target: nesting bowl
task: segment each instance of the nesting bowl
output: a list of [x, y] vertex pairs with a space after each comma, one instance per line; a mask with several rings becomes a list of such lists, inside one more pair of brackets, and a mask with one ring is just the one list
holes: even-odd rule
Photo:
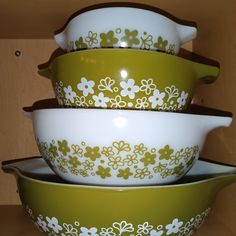
[[178, 184], [163, 186], [131, 187], [105, 187], [65, 184], [51, 171], [41, 157], [22, 161], [23, 160], [7, 163], [3, 163], [3, 170], [14, 174], [17, 178], [18, 192], [20, 196], [23, 207], [38, 228], [47, 235], [99, 236], [112, 235], [120, 235], [124, 236], [137, 235], [164, 236], [190, 236], [199, 228], [206, 218], [209, 213], [211, 206], [217, 192], [225, 186], [236, 181], [236, 168], [223, 165], [218, 165], [203, 161], [198, 161], [189, 174]]
[[204, 144], [207, 133], [213, 129], [222, 126], [229, 126], [232, 120], [231, 117], [222, 116], [200, 115], [166, 112], [107, 109], [68, 109], [41, 109], [33, 111], [32, 115], [35, 137], [41, 154], [52, 169], [63, 179], [70, 182], [87, 184], [120, 186], [133, 185], [164, 184], [174, 182], [183, 177], [194, 164], [198, 158]]
[[133, 48], [162, 51], [173, 54], [177, 54], [182, 44], [192, 40], [196, 37], [197, 31], [196, 27], [178, 23], [164, 15], [160, 13], [146, 9], [135, 7], [118, 7], [115, 6], [111, 7], [102, 7], [95, 9], [84, 11], [70, 19], [68, 23], [61, 32], [54, 36], [56, 42], [61, 48], [70, 52], [71, 51], [92, 48], [105, 48], [110, 47]]
[[179, 111], [186, 110], [191, 101], [196, 85], [203, 83], [212, 83], [217, 77], [219, 73], [219, 67], [196, 62], [172, 55], [158, 52], [130, 49], [95, 49], [69, 53], [55, 58], [47, 68], [39, 70], [39, 74], [43, 76], [51, 79], [56, 96], [59, 104], [64, 106], [81, 107], [93, 107], [112, 108], [152, 110]]

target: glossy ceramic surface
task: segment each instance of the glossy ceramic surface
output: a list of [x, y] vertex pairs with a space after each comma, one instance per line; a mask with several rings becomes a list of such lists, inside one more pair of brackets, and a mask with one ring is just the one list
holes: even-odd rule
[[48, 167], [41, 158], [36, 158], [8, 164], [3, 164], [3, 171], [14, 173], [17, 178], [18, 191], [24, 208], [38, 228], [47, 235], [94, 236], [120, 235], [125, 236], [137, 235], [162, 236], [191, 236], [201, 225], [210, 211], [211, 205], [218, 191], [225, 186], [236, 181], [236, 171], [235, 167], [229, 167], [222, 165], [213, 164], [203, 161], [198, 161], [192, 170], [184, 178], [181, 183], [165, 186], [133, 187], [102, 187], [64, 184]]
[[54, 37], [57, 44], [64, 50], [71, 51], [89, 48], [119, 47], [126, 48], [134, 48], [164, 51], [173, 54], [177, 54], [181, 45], [195, 38], [197, 33], [196, 27], [179, 24], [165, 16], [149, 10], [129, 7], [108, 7], [104, 8], [96, 9], [81, 13], [70, 20], [65, 29]]
[[32, 115], [35, 135], [39, 149], [41, 154], [53, 170], [62, 178], [70, 182], [91, 184], [108, 185], [130, 185], [159, 184], [168, 183], [176, 181], [184, 175], [190, 169], [197, 159], [205, 141], [206, 136], [208, 132], [217, 127], [230, 125], [232, 118], [227, 117], [173, 113], [149, 111], [125, 110], [81, 109], [44, 109], [34, 111]]
[[195, 87], [201, 83], [211, 83], [217, 78], [219, 71], [218, 67], [198, 63], [175, 56], [172, 56], [164, 53], [130, 49], [95, 49], [70, 53], [54, 59], [49, 67], [39, 71], [39, 74], [51, 79], [59, 104], [66, 106], [81, 107], [125, 108], [140, 109], [166, 110], [173, 111], [181, 111], [186, 109], [191, 101]]

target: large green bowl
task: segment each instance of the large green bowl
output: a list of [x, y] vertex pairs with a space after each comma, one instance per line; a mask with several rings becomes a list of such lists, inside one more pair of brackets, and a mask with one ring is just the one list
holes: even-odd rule
[[52, 172], [42, 158], [38, 158], [10, 163], [4, 162], [3, 167], [4, 171], [13, 173], [17, 176], [18, 190], [23, 206], [39, 229], [48, 235], [73, 236], [140, 236], [144, 235], [153, 236], [190, 236], [198, 229], [208, 214], [215, 196], [220, 189], [227, 185], [236, 181], [236, 167], [214, 164], [204, 161], [198, 161], [191, 171], [178, 184], [162, 186], [130, 187], [99, 187], [93, 186], [65, 184]]
[[39, 74], [51, 79], [53, 84], [57, 99], [60, 105], [78, 107], [93, 107], [116, 108], [147, 109], [159, 110], [180, 111], [185, 110], [191, 101], [195, 87], [201, 83], [211, 83], [217, 78], [219, 71], [218, 67], [195, 62], [179, 57], [159, 52], [131, 49], [94, 49], [69, 53], [65, 55], [60, 56], [53, 60], [48, 68], [39, 70]]

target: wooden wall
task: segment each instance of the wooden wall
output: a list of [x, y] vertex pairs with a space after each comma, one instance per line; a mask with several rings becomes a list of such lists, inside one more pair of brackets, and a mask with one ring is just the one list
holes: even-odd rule
[[[0, 88], [0, 119], [1, 123], [0, 134], [0, 145], [1, 149], [0, 160], [4, 160], [13, 159], [35, 155], [39, 155], [39, 153], [34, 139], [31, 120], [28, 119], [23, 116], [22, 107], [32, 105], [33, 102], [41, 99], [54, 97], [54, 95], [50, 81], [37, 75], [37, 65], [47, 61], [52, 52], [56, 47], [53, 40], [8, 40], [2, 39], [0, 42], [0, 69], [1, 73], [0, 78], [1, 83]], [[15, 192], [16, 192], [15, 180], [12, 176], [4, 174], [1, 169], [0, 174], [0, 204], [14, 204], [19, 203], [19, 199]], [[21, 52], [20, 56], [15, 55], [16, 51]]]

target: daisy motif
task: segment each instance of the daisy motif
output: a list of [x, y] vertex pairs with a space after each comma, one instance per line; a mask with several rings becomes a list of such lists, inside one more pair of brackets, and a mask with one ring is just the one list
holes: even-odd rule
[[80, 228], [81, 232], [79, 235], [80, 236], [99, 236], [97, 233], [97, 228], [93, 227], [89, 229], [85, 227], [82, 227]]
[[174, 233], [175, 234], [177, 234], [180, 230], [180, 228], [183, 224], [183, 222], [178, 220], [176, 217], [172, 222], [171, 224], [166, 225], [166, 227], [165, 227], [167, 231], [166, 234], [166, 235], [170, 235]]
[[163, 104], [163, 98], [165, 97], [165, 93], [163, 92], [164, 93], [159, 93], [161, 92], [157, 89], [155, 89], [153, 93], [153, 94], [154, 95], [149, 97], [149, 101], [151, 102], [152, 106], [152, 108], [156, 108], [158, 104], [158, 106], [164, 105]]
[[67, 99], [72, 103], [74, 103], [74, 98], [76, 97], [76, 93], [73, 91], [71, 86], [70, 85], [66, 88], [65, 86], [63, 89], [64, 90], [66, 99]]
[[93, 94], [94, 92], [93, 88], [95, 84], [94, 81], [90, 80], [89, 82], [85, 77], [82, 77], [81, 80], [81, 82], [77, 84], [77, 88], [81, 91], [82, 91], [84, 96], [88, 96], [88, 94]]
[[95, 106], [98, 107], [102, 107], [106, 108], [107, 106], [107, 104], [105, 103], [109, 102], [110, 99], [108, 97], [104, 97], [104, 93], [100, 92], [98, 95], [97, 97], [97, 95], [93, 95], [92, 97], [95, 102]]
[[42, 228], [44, 232], [48, 232], [49, 230], [47, 227], [47, 223], [39, 217], [37, 218], [37, 222], [36, 222], [38, 226]]
[[183, 91], [182, 90], [180, 97], [177, 99], [178, 107], [179, 108], [183, 107], [186, 103], [186, 101], [188, 97], [188, 93], [187, 93]]
[[62, 228], [58, 223], [58, 222], [57, 218], [53, 217], [51, 219], [48, 217], [46, 217], [46, 219], [48, 222], [48, 227], [52, 229], [54, 229], [52, 230], [56, 233], [60, 233], [58, 232], [62, 230]]
[[128, 81], [126, 82], [124, 81], [120, 82], [120, 86], [123, 88], [121, 92], [121, 96], [126, 97], [124, 96], [129, 96], [130, 99], [134, 99], [135, 95], [135, 92], [136, 94], [139, 90], [139, 86], [137, 86], [135, 85], [135, 81], [132, 79], [128, 79]]

